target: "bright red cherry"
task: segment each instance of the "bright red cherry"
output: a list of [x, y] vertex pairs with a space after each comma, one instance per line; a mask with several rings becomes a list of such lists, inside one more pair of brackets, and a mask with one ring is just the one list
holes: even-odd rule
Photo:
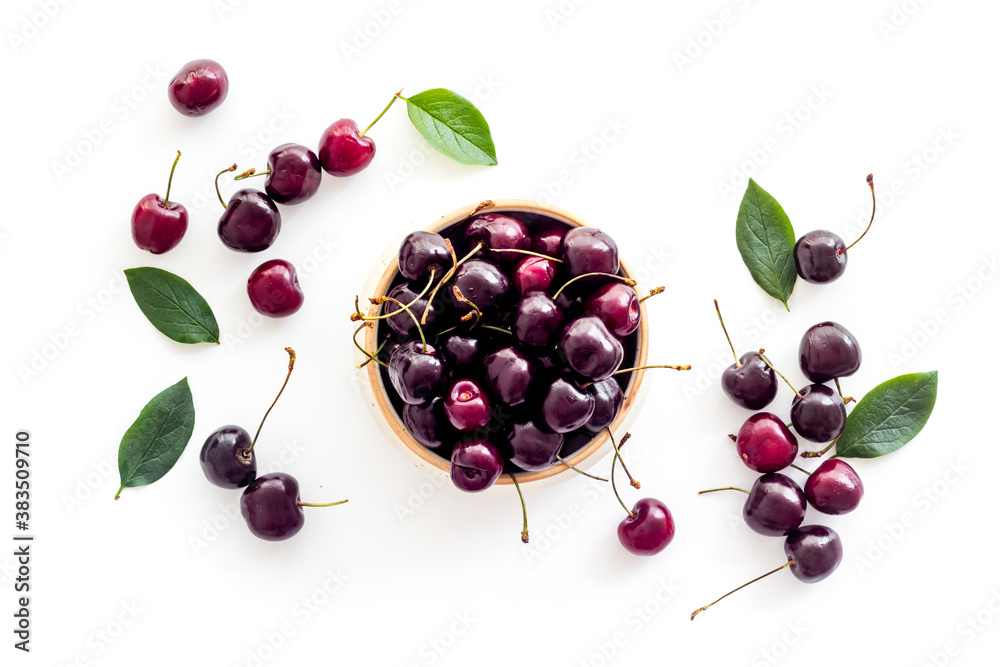
[[135, 207], [131, 219], [132, 236], [137, 246], [154, 254], [161, 254], [175, 247], [182, 240], [188, 225], [188, 213], [185, 207], [178, 203], [169, 201], [172, 178], [181, 153], [178, 151], [171, 171], [165, 198], [161, 199], [158, 194], [149, 194], [143, 197]]
[[210, 59], [200, 59], [189, 62], [178, 71], [168, 85], [168, 99], [175, 109], [184, 115], [194, 117], [205, 115], [219, 106], [227, 98], [229, 87], [228, 75], [220, 64]]
[[765, 473], [776, 472], [790, 465], [794, 460], [798, 451], [798, 444], [796, 438], [781, 419], [772, 413], [762, 412], [751, 416], [742, 426], [736, 438], [737, 451], [746, 465], [757, 472]]
[[656, 498], [642, 498], [635, 503], [630, 515], [621, 521], [617, 530], [619, 539], [622, 545], [633, 554], [647, 556], [659, 553], [669, 545], [675, 534], [674, 520], [667, 506]]
[[318, 156], [324, 170], [333, 176], [342, 177], [353, 175], [365, 169], [371, 162], [375, 154], [375, 144], [372, 138], [361, 134], [355, 121], [350, 119], [339, 119], [326, 129], [320, 139]]
[[304, 296], [299, 284], [296, 271], [293, 265], [285, 260], [274, 259], [263, 263], [254, 270], [247, 282], [247, 292], [253, 307], [261, 314], [271, 317], [286, 317], [298, 311], [303, 304]]

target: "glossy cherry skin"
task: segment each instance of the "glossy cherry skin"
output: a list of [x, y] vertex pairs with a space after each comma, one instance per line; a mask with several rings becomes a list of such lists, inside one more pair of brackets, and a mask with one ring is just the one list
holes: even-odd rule
[[826, 578], [836, 570], [842, 560], [843, 552], [842, 544], [839, 536], [833, 529], [818, 525], [808, 525], [801, 527], [786, 537], [784, 548], [787, 558], [795, 561], [789, 568], [794, 576], [805, 583], [814, 583]]
[[463, 313], [472, 309], [468, 305], [458, 300], [452, 288], [457, 287], [465, 298], [472, 302], [482, 311], [489, 311], [504, 304], [511, 289], [510, 280], [507, 275], [496, 263], [486, 260], [473, 258], [468, 260], [459, 267], [453, 279], [445, 288], [451, 292], [453, 301], [457, 308]]
[[505, 347], [486, 356], [484, 360], [485, 374], [488, 386], [496, 397], [507, 406], [517, 406], [524, 402], [533, 383], [534, 375], [534, 366], [525, 355], [511, 347]]
[[595, 400], [592, 394], [580, 389], [570, 382], [563, 378], [557, 378], [550, 385], [543, 399], [541, 411], [542, 421], [549, 430], [559, 433], [568, 433], [584, 425], [592, 417], [595, 407]]
[[563, 239], [569, 229], [567, 225], [555, 222], [543, 223], [533, 229], [532, 238], [531, 250], [538, 253], [552, 257], [560, 257]]
[[398, 254], [398, 264], [399, 272], [408, 280], [412, 281], [429, 279], [431, 270], [435, 270], [435, 280], [440, 280], [444, 275], [447, 269], [453, 265], [452, 259], [444, 238], [440, 234], [424, 231], [417, 231], [410, 234], [402, 241]]
[[801, 368], [808, 379], [815, 383], [822, 383], [837, 378], [848, 376], [857, 371], [861, 364], [862, 356], [858, 341], [846, 328], [836, 322], [822, 322], [809, 328], [801, 339], [799, 349], [799, 360]]
[[409, 404], [421, 404], [440, 394], [444, 386], [445, 370], [439, 354], [433, 346], [428, 344], [425, 351], [420, 340], [405, 342], [393, 351], [389, 358], [388, 371], [390, 382], [403, 401]]
[[460, 379], [453, 383], [444, 398], [444, 412], [451, 424], [460, 431], [473, 431], [486, 427], [491, 417], [491, 403], [489, 398], [477, 382], [466, 379]]
[[595, 397], [595, 408], [591, 418], [583, 425], [587, 430], [596, 433], [600, 432], [611, 425], [617, 416], [624, 401], [624, 395], [620, 385], [614, 376], [588, 386], [587, 391]]
[[231, 198], [218, 223], [218, 235], [225, 245], [234, 250], [244, 252], [258, 252], [269, 248], [274, 242], [281, 228], [281, 216], [275, 204], [265, 193], [252, 189], [243, 189], [236, 192]]
[[461, 490], [468, 492], [475, 492], [482, 491], [492, 486], [502, 473], [505, 461], [497, 448], [493, 445], [484, 441], [474, 441], [457, 444], [451, 455], [450, 477], [454, 485]]
[[440, 346], [442, 355], [447, 364], [453, 369], [478, 365], [482, 357], [482, 345], [480, 339], [454, 334], [444, 340]]
[[298, 533], [304, 524], [304, 513], [300, 505], [299, 484], [295, 478], [285, 473], [272, 473], [259, 476], [244, 490], [240, 500], [241, 513], [252, 533], [259, 538], [270, 541], [279, 541], [287, 539]]
[[263, 263], [253, 271], [247, 282], [247, 290], [249, 298], [255, 310], [265, 316], [277, 318], [291, 316], [303, 306], [304, 294], [300, 286], [294, 266], [289, 262], [279, 259], [274, 259]]
[[632, 514], [621, 521], [617, 530], [620, 542], [627, 550], [636, 555], [649, 556], [659, 553], [669, 545], [675, 534], [674, 520], [667, 506], [657, 499], [644, 498], [637, 501], [632, 508]]
[[340, 119], [328, 127], [320, 137], [318, 156], [323, 169], [332, 176], [345, 177], [358, 173], [370, 164], [375, 154], [375, 144], [370, 136], [361, 137], [355, 121], [348, 119]]
[[615, 274], [619, 271], [619, 258], [617, 245], [609, 235], [597, 229], [590, 227], [575, 227], [565, 234], [562, 245], [562, 257], [566, 271], [572, 277], [579, 276], [583, 274], [597, 272]]
[[181, 241], [187, 230], [189, 215], [184, 205], [171, 201], [166, 203], [158, 194], [149, 194], [140, 199], [132, 212], [131, 229], [133, 239], [138, 247], [154, 254], [161, 254], [173, 248]]
[[557, 433], [553, 433], [539, 427], [533, 421], [528, 420], [521, 422], [515, 422], [507, 434], [508, 445], [512, 453], [510, 462], [525, 471], [538, 471], [547, 469], [553, 465], [564, 442], [564, 435]]
[[831, 282], [839, 278], [846, 269], [847, 259], [844, 241], [837, 235], [832, 232], [824, 230], [815, 230], [804, 235], [796, 242], [793, 251], [793, 256], [797, 273], [808, 282], [820, 284]]
[[558, 272], [558, 267], [556, 263], [548, 259], [534, 256], [529, 256], [522, 259], [513, 270], [512, 279], [515, 287], [521, 295], [534, 291], [546, 292], [550, 289]]
[[189, 62], [176, 73], [168, 85], [168, 98], [173, 107], [184, 115], [194, 117], [205, 115], [219, 106], [227, 98], [229, 87], [228, 76], [220, 64], [207, 58]]
[[[531, 245], [531, 238], [526, 227], [523, 222], [508, 215], [496, 213], [484, 213], [476, 216], [467, 224], [464, 235], [465, 246], [470, 252], [478, 243], [483, 243], [485, 249], [506, 249], [529, 250]], [[488, 253], [493, 260], [509, 264], [516, 263], [525, 257], [522, 253]]]
[[846, 462], [840, 459], [827, 459], [810, 475], [805, 484], [805, 494], [808, 501], [815, 509], [826, 514], [839, 515], [853, 511], [859, 504], [864, 494], [864, 487], [855, 470]]
[[436, 397], [429, 402], [422, 405], [405, 404], [402, 413], [404, 424], [412, 436], [425, 447], [434, 448], [440, 447], [454, 438], [455, 434], [451, 428], [444, 412], [444, 400], [440, 397]]
[[776, 375], [773, 370], [763, 360], [757, 352], [748, 352], [740, 357], [739, 364], [734, 363], [722, 372], [721, 382], [724, 393], [736, 404], [749, 410], [760, 410], [769, 405], [776, 395], [778, 387]]
[[531, 292], [518, 301], [513, 317], [512, 329], [517, 340], [526, 345], [537, 348], [546, 347], [553, 343], [562, 330], [565, 323], [565, 317], [561, 308], [557, 306], [551, 297], [542, 292]]
[[287, 143], [272, 150], [268, 157], [268, 168], [271, 173], [266, 176], [265, 191], [272, 200], [282, 205], [293, 205], [306, 201], [315, 195], [318, 190], [322, 176], [320, 161], [314, 152], [299, 144]]
[[751, 488], [743, 507], [743, 517], [747, 525], [757, 533], [769, 536], [780, 536], [787, 535], [799, 527], [804, 519], [806, 511], [806, 500], [803, 491], [791, 478], [779, 473], [768, 473], [759, 477]]
[[796, 438], [781, 419], [772, 413], [763, 412], [751, 416], [740, 429], [736, 441], [737, 451], [746, 465], [757, 472], [765, 473], [776, 472], [790, 465], [794, 460], [798, 452], [798, 444]]
[[844, 402], [836, 392], [826, 385], [814, 384], [801, 389], [792, 402], [790, 415], [791, 421], [798, 435], [810, 441], [822, 443], [829, 442], [840, 435], [846, 424], [847, 412]]
[[616, 282], [601, 286], [588, 298], [584, 302], [584, 312], [588, 315], [597, 316], [615, 336], [622, 338], [632, 333], [638, 328], [640, 320], [640, 304], [635, 292], [630, 286]]
[[624, 350], [620, 342], [609, 331], [599, 318], [592, 316], [575, 319], [567, 325], [560, 339], [560, 345], [570, 368], [592, 381], [598, 381], [609, 377], [619, 368], [624, 356]]
[[233, 489], [247, 486], [256, 478], [257, 464], [254, 451], [250, 450], [251, 438], [247, 431], [239, 426], [228, 425], [219, 428], [209, 435], [202, 447], [199, 458], [202, 469], [208, 480], [214, 484], [223, 488]]
[[[392, 301], [387, 301], [384, 306], [384, 314], [391, 315], [385, 319], [386, 323], [394, 332], [406, 336], [417, 336], [416, 324], [413, 318], [396, 303]], [[403, 304], [410, 304], [409, 309], [418, 322], [421, 318], [427, 305], [426, 298], [416, 298], [418, 294], [414, 289], [405, 283], [401, 283], [392, 289], [388, 296]], [[427, 313], [426, 325], [433, 325], [440, 313], [440, 308], [437, 303], [433, 303]]]

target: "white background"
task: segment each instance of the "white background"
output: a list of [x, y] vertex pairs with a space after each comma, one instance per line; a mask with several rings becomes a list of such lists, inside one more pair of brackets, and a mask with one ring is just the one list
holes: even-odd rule
[[[379, 1], [347, 3], [182, 0], [165, 4], [10, 0], [3, 8], [4, 142], [0, 257], [5, 288], [1, 534], [12, 532], [13, 435], [24, 427], [33, 435], [33, 654], [12, 650], [12, 549], [1, 549], [3, 664], [405, 665], [806, 664], [981, 665], [1000, 651], [1000, 575], [996, 571], [995, 394], [998, 232], [990, 198], [997, 182], [997, 4], [986, 2], [744, 2], [682, 3]], [[596, 493], [584, 478], [528, 494], [533, 545], [521, 547], [516, 497], [506, 493], [471, 496], [431, 484], [382, 438], [354, 385], [348, 313], [369, 269], [391, 240], [462, 205], [502, 197], [548, 198], [610, 232], [647, 286], [666, 284], [666, 293], [649, 303], [657, 362], [694, 364], [691, 374], [656, 373], [628, 453], [644, 491], [669, 503], [678, 535], [666, 552], [647, 560], [626, 553], [614, 534], [623, 513], [607, 489]], [[858, 512], [842, 517], [808, 516], [837, 528], [845, 542], [845, 562], [830, 579], [810, 587], [781, 572], [688, 622], [689, 611], [784, 561], [780, 540], [759, 537], [741, 524], [739, 495], [698, 496], [698, 488], [753, 482], [726, 437], [748, 415], [726, 401], [715, 379], [729, 355], [711, 306], [719, 298], [741, 352], [761, 346], [800, 385], [795, 351], [803, 330], [824, 318], [842, 322], [861, 340], [865, 362], [844, 388], [856, 396], [899, 373], [939, 369], [940, 396], [931, 422], [907, 448], [885, 459], [857, 463], [868, 492]], [[283, 213], [284, 229], [274, 247], [254, 257], [228, 251], [216, 239], [211, 176], [232, 162], [262, 168], [272, 146], [291, 141], [314, 146], [323, 128], [342, 116], [367, 124], [401, 86], [408, 92], [447, 86], [474, 100], [491, 124], [500, 164], [492, 168], [462, 167], [429, 150], [396, 107], [371, 131], [379, 152], [368, 170], [348, 180], [325, 178], [318, 197]], [[852, 240], [868, 220], [870, 171], [882, 201], [875, 223], [840, 281], [824, 287], [799, 283], [787, 312], [755, 286], [739, 259], [732, 233], [739, 199], [750, 175], [781, 202], [799, 233], [823, 227]], [[200, 443], [226, 422], [253, 430], [283, 377], [286, 344], [299, 351], [298, 370], [261, 436], [259, 461], [297, 475], [306, 501], [351, 500], [347, 506], [309, 512], [303, 532], [284, 544], [257, 541], [232, 512], [238, 495], [207, 484], [196, 461]], [[127, 490], [116, 503], [118, 440], [149, 397], [187, 375], [198, 410], [194, 438], [174, 470], [153, 486]], [[153, 331], [123, 287], [122, 269], [146, 264], [181, 273], [212, 303], [226, 341], [220, 346], [179, 346]], [[163, 191], [175, 150], [183, 150], [171, 197], [189, 207], [191, 226], [181, 246], [158, 258], [135, 249], [128, 232], [129, 213], [141, 195]], [[166, 81], [183, 63], [202, 56], [217, 59], [229, 70], [232, 91], [222, 107], [200, 120], [181, 117], [165, 100]], [[258, 262], [288, 258], [303, 272], [306, 306], [292, 319], [259, 323], [244, 294], [245, 279]], [[786, 416], [791, 393], [785, 387], [771, 408]]]

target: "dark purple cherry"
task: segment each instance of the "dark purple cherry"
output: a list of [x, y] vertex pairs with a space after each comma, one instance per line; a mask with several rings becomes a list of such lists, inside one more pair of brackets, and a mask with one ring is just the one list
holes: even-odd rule
[[597, 381], [610, 377], [619, 367], [624, 357], [624, 351], [620, 342], [609, 331], [599, 318], [592, 316], [575, 319], [567, 325], [560, 339], [560, 345], [570, 368], [590, 380]]
[[640, 319], [640, 306], [638, 298], [633, 288], [622, 283], [616, 282], [600, 286], [584, 303], [584, 312], [588, 315], [597, 316], [615, 336], [622, 338], [634, 332], [638, 327]]
[[453, 383], [444, 398], [444, 412], [451, 424], [460, 431], [473, 431], [486, 427], [492, 416], [490, 399], [476, 382], [466, 379], [460, 379]]
[[620, 542], [627, 550], [636, 555], [649, 556], [659, 553], [669, 545], [675, 534], [674, 520], [667, 506], [656, 498], [642, 498], [635, 503], [629, 516], [621, 521], [617, 530]]
[[808, 379], [815, 383], [822, 383], [834, 379], [851, 375], [860, 367], [862, 356], [860, 347], [856, 338], [843, 326], [835, 322], [823, 322], [812, 326], [806, 332], [801, 340], [799, 348], [799, 360], [801, 368]]
[[[387, 301], [384, 307], [384, 313], [391, 316], [386, 318], [387, 325], [396, 333], [406, 336], [416, 336], [417, 324], [412, 317], [393, 301]], [[409, 309], [419, 323], [427, 305], [426, 297], [417, 299], [418, 293], [406, 283], [401, 283], [390, 291], [388, 296], [403, 304], [410, 304]], [[433, 303], [427, 313], [426, 325], [432, 325], [439, 315], [440, 307]]]
[[785, 553], [791, 563], [790, 568], [794, 576], [805, 583], [814, 583], [824, 579], [834, 572], [841, 562], [843, 554], [842, 544], [838, 534], [833, 529], [819, 525], [809, 525], [801, 527], [786, 537], [784, 548]]
[[558, 334], [562, 331], [565, 320], [563, 312], [556, 304], [550, 296], [542, 292], [532, 292], [521, 298], [516, 307], [513, 317], [513, 332], [518, 341], [526, 345], [537, 348], [546, 347], [554, 342]]
[[368, 136], [362, 136], [355, 121], [348, 119], [340, 119], [329, 126], [320, 137], [318, 156], [323, 169], [332, 176], [345, 177], [358, 173], [370, 164], [375, 154], [375, 142]]
[[561, 250], [565, 268], [569, 276], [574, 277], [584, 274], [597, 272], [615, 274], [619, 271], [619, 261], [617, 245], [609, 235], [597, 229], [590, 227], [575, 227], [567, 232], [564, 237]]
[[723, 371], [721, 380], [724, 393], [736, 404], [751, 410], [759, 410], [769, 405], [776, 395], [777, 391], [777, 380], [774, 372], [762, 359], [758, 352], [746, 352], [739, 360]]
[[205, 115], [219, 106], [227, 98], [229, 87], [228, 75], [220, 64], [210, 59], [199, 59], [187, 63], [176, 73], [168, 85], [168, 98], [173, 107], [183, 115], [194, 117]]
[[507, 434], [508, 445], [512, 453], [510, 460], [511, 463], [526, 471], [538, 471], [547, 469], [554, 464], [564, 441], [564, 436], [559, 433], [552, 433], [537, 426], [533, 421], [528, 420], [521, 422], [515, 422]]
[[479, 339], [456, 334], [447, 337], [440, 346], [442, 355], [447, 364], [454, 369], [478, 365], [482, 356], [482, 346]]
[[278, 318], [290, 316], [299, 310], [303, 304], [304, 298], [294, 266], [289, 262], [279, 259], [272, 259], [258, 266], [252, 273], [247, 282], [247, 292], [254, 309], [265, 316]]
[[268, 157], [268, 173], [265, 182], [265, 191], [272, 200], [280, 204], [291, 205], [301, 203], [313, 197], [318, 190], [322, 176], [320, 161], [314, 152], [299, 144], [287, 143], [272, 150]]
[[762, 412], [754, 415], [747, 419], [740, 429], [736, 439], [737, 451], [746, 465], [757, 472], [765, 473], [776, 472], [790, 465], [794, 460], [798, 451], [797, 440], [781, 419], [772, 413]]
[[806, 510], [806, 500], [803, 491], [791, 478], [779, 473], [767, 473], [758, 478], [751, 488], [743, 507], [743, 517], [747, 525], [757, 533], [769, 536], [787, 535], [799, 527], [804, 518]]
[[209, 435], [202, 447], [199, 460], [203, 471], [209, 481], [218, 486], [231, 489], [246, 487], [256, 478], [257, 466], [255, 455], [251, 448], [251, 438], [246, 430], [236, 425], [227, 425], [217, 429]]
[[244, 252], [258, 252], [269, 248], [274, 242], [281, 228], [281, 216], [274, 202], [263, 192], [252, 189], [242, 189], [233, 194], [218, 223], [218, 235], [225, 245], [234, 250]]
[[486, 356], [484, 360], [485, 374], [488, 385], [496, 397], [503, 403], [509, 406], [517, 406], [524, 402], [532, 385], [534, 374], [533, 364], [522, 353], [511, 347], [505, 347]]
[[847, 413], [844, 401], [836, 392], [826, 385], [814, 384], [801, 389], [792, 401], [790, 418], [794, 428], [800, 436], [810, 441], [823, 443], [831, 441], [840, 435], [846, 424]]
[[801, 277], [809, 282], [819, 284], [831, 282], [839, 278], [846, 269], [847, 257], [844, 240], [836, 234], [826, 230], [814, 230], [800, 237], [795, 244], [793, 254], [796, 270]]
[[451, 455], [450, 477], [454, 485], [461, 490], [469, 492], [476, 492], [484, 490], [492, 486], [502, 473], [505, 461], [497, 448], [493, 445], [484, 441], [474, 441], [457, 444]]
[[522, 259], [513, 270], [512, 277], [515, 287], [522, 295], [535, 291], [545, 292], [549, 290], [558, 272], [558, 266], [555, 262], [541, 257], [529, 256]]
[[613, 423], [624, 401], [624, 395], [620, 385], [614, 376], [591, 384], [586, 390], [595, 397], [595, 408], [591, 418], [583, 425], [587, 430], [596, 433], [602, 431]]
[[562, 242], [569, 228], [566, 224], [555, 222], [542, 223], [533, 229], [532, 238], [531, 250], [538, 253], [554, 257], [561, 257]]
[[186, 232], [189, 218], [186, 208], [177, 202], [170, 202], [169, 197], [174, 170], [181, 154], [179, 150], [171, 170], [165, 197], [161, 199], [158, 194], [149, 194], [140, 199], [132, 212], [131, 221], [131, 229], [133, 240], [139, 248], [155, 254], [161, 254], [175, 247], [182, 239]]
[[819, 511], [828, 514], [839, 515], [853, 511], [859, 504], [864, 494], [864, 487], [855, 470], [845, 461], [836, 458], [824, 461], [808, 478], [805, 485], [805, 494], [809, 504]]
[[424, 231], [417, 231], [408, 235], [401, 243], [398, 255], [398, 262], [399, 272], [408, 280], [412, 281], [428, 279], [431, 269], [435, 270], [435, 278], [439, 279], [444, 276], [445, 270], [453, 265], [452, 258], [444, 239], [440, 234]]
[[567, 433], [573, 431], [587, 423], [593, 414], [596, 402], [594, 396], [586, 391], [579, 388], [564, 378], [558, 378], [552, 382], [544, 396], [541, 409], [542, 421], [549, 430], [559, 433]]
[[440, 394], [444, 384], [445, 370], [441, 359], [436, 349], [430, 344], [426, 345], [426, 351], [420, 340], [405, 342], [395, 349], [389, 358], [388, 371], [390, 382], [403, 401], [410, 404], [421, 404]]
[[279, 541], [287, 539], [298, 533], [304, 524], [304, 513], [301, 507], [323, 507], [342, 504], [347, 500], [332, 503], [316, 504], [302, 502], [299, 493], [299, 484], [293, 476], [285, 473], [270, 473], [258, 477], [244, 490], [240, 500], [241, 513], [252, 533], [259, 538], [270, 541]]
[[[482, 243], [486, 249], [507, 249], [526, 250], [530, 249], [532, 240], [524, 223], [519, 220], [508, 215], [496, 213], [484, 213], [476, 216], [467, 224], [464, 235], [466, 247], [470, 252], [477, 244]], [[522, 253], [489, 253], [492, 259], [509, 264], [515, 263], [524, 258]]]
[[453, 280], [445, 289], [451, 290], [453, 301], [462, 313], [471, 310], [469, 306], [458, 299], [451, 287], [457, 287], [465, 299], [469, 300], [481, 311], [489, 311], [503, 304], [510, 292], [511, 286], [509, 278], [500, 268], [497, 264], [488, 260], [473, 258], [462, 264], [457, 270]]
[[426, 447], [437, 448], [453, 440], [455, 433], [450, 427], [444, 411], [444, 400], [440, 397], [435, 397], [429, 402], [422, 405], [416, 405], [408, 404], [404, 405], [402, 413], [404, 423], [407, 429], [416, 440]]

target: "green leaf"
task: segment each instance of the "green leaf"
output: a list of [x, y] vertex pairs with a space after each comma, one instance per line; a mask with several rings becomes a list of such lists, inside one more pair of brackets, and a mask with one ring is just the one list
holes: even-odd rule
[[790, 220], [776, 200], [751, 178], [739, 208], [736, 226], [737, 246], [745, 264], [756, 283], [768, 294], [782, 302], [788, 311], [788, 299], [792, 292], [797, 276], [793, 256], [793, 252], [796, 239]]
[[836, 456], [844, 458], [873, 458], [883, 456], [899, 449], [915, 437], [926, 423], [930, 416], [936, 401], [938, 372], [931, 372], [902, 375], [880, 384], [865, 395], [848, 416], [845, 428], [836, 443]]
[[471, 165], [497, 165], [496, 152], [488, 124], [482, 114], [469, 100], [449, 90], [439, 88], [425, 91], [406, 98], [408, 115], [412, 123], [433, 148], [462, 164]]
[[219, 344], [219, 329], [214, 313], [203, 297], [184, 278], [151, 266], [124, 270], [132, 294], [141, 311], [160, 332], [175, 341], [187, 344], [207, 342]]
[[194, 427], [195, 415], [192, 396], [186, 377], [158, 394], [146, 404], [135, 421], [125, 433], [119, 447], [119, 467], [121, 486], [116, 494], [116, 500], [124, 488], [148, 485], [158, 480], [172, 468], [190, 440]]

